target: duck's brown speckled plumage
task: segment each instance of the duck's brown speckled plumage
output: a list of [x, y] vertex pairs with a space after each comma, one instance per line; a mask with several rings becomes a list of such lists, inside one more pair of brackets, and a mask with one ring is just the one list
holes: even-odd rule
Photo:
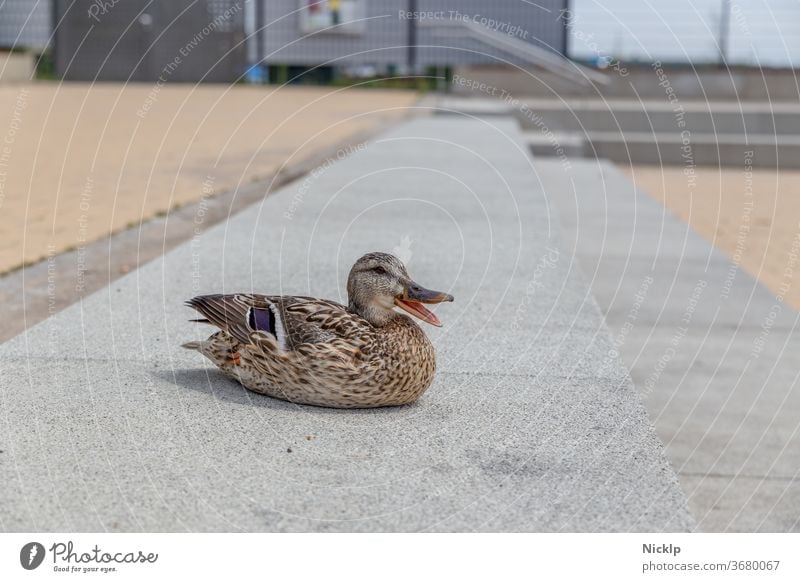
[[[380, 316], [359, 307], [358, 292], [375, 304], [374, 296], [382, 290], [370, 288], [368, 279], [352, 273], [348, 284], [351, 305], [346, 307], [335, 302], [307, 297], [242, 294], [198, 296], [186, 302], [221, 330], [205, 341], [188, 343], [185, 347], [197, 350], [214, 362], [227, 374], [252, 391], [297, 403], [342, 408], [358, 408], [401, 405], [417, 400], [432, 383], [436, 366], [435, 351], [421, 328], [409, 316], [390, 310]], [[253, 329], [252, 308], [273, 313], [280, 325], [276, 333]], [[368, 259], [388, 257], [397, 263], [402, 272], [390, 270], [385, 279], [395, 274], [402, 285], [412, 284], [400, 262], [389, 255], [373, 253], [363, 257], [356, 266]], [[378, 325], [356, 312], [365, 311]], [[365, 281], [366, 289], [358, 289], [359, 281]]]

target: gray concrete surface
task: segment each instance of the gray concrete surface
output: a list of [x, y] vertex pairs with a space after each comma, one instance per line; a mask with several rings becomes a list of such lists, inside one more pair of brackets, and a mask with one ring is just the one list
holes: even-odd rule
[[[37, 326], [0, 347], [0, 481], [0, 527], [6, 531], [596, 531], [687, 530], [693, 526], [685, 498], [623, 365], [608, 353], [613, 346], [601, 314], [570, 252], [564, 252], [555, 214], [514, 121], [494, 117], [487, 120], [450, 117], [418, 119], [386, 134], [350, 158], [321, 168]], [[242, 291], [301, 293], [343, 300], [345, 276], [354, 258], [371, 249], [400, 254], [418, 282], [453, 293], [457, 301], [437, 309], [445, 327], [426, 329], [437, 347], [440, 368], [433, 386], [416, 405], [394, 409], [343, 411], [297, 406], [247, 392], [178, 344], [210, 333], [206, 325], [190, 324], [182, 300], [198, 293]]]
[[[613, 344], [628, 366], [687, 494], [699, 529], [715, 531], [800, 531], [800, 385], [798, 381], [798, 314], [645, 193], [638, 192], [627, 178], [606, 161], [573, 160], [569, 174], [554, 160], [536, 160], [536, 166], [552, 207], [557, 208], [563, 227], [565, 253], [576, 256], [611, 327]], [[788, 268], [791, 250], [786, 248]]]

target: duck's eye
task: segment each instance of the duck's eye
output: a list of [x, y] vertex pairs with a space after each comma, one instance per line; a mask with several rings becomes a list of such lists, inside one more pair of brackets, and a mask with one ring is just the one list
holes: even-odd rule
[[380, 266], [377, 266], [373, 268], [373, 270], [374, 272], [382, 275], [387, 274], [387, 272], [384, 267]]

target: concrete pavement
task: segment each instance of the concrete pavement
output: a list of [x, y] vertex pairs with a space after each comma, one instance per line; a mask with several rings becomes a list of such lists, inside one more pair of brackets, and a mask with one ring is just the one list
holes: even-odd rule
[[[484, 120], [452, 116], [416, 120], [388, 133], [346, 159], [321, 168], [0, 347], [0, 386], [4, 411], [0, 424], [0, 477], [7, 487], [0, 499], [0, 527], [7, 531], [599, 531], [684, 530], [693, 527], [684, 496], [623, 365], [608, 353], [614, 347], [602, 315], [559, 232], [558, 219], [513, 120], [494, 117]], [[210, 333], [207, 327], [190, 324], [182, 300], [198, 293], [242, 291], [301, 293], [343, 300], [346, 273], [355, 258], [372, 249], [401, 255], [418, 282], [453, 293], [457, 300], [438, 309], [443, 329], [426, 328], [438, 349], [439, 371], [434, 385], [417, 404], [399, 409], [342, 411], [297, 406], [246, 392], [178, 344]]]
[[[574, 160], [572, 171], [566, 176], [559, 161], [538, 159], [536, 165], [552, 206], [559, 210], [566, 252], [577, 257], [611, 328], [614, 346], [627, 364], [690, 501], [690, 507], [699, 529], [714, 531], [800, 531], [800, 422], [797, 416], [800, 400], [796, 355], [800, 347], [797, 312], [783, 301], [788, 291], [772, 293], [656, 201], [636, 189], [627, 178], [607, 161]], [[790, 281], [797, 250], [787, 246], [782, 254]], [[698, 188], [694, 196], [708, 195]]]

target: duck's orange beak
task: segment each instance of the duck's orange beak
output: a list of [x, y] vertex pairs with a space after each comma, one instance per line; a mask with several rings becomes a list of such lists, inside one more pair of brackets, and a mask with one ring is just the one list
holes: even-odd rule
[[427, 289], [411, 281], [405, 287], [402, 296], [395, 298], [395, 305], [412, 315], [428, 323], [438, 327], [442, 327], [442, 324], [435, 314], [426, 308], [422, 303], [433, 304], [447, 301], [452, 302], [454, 299], [452, 295]]

